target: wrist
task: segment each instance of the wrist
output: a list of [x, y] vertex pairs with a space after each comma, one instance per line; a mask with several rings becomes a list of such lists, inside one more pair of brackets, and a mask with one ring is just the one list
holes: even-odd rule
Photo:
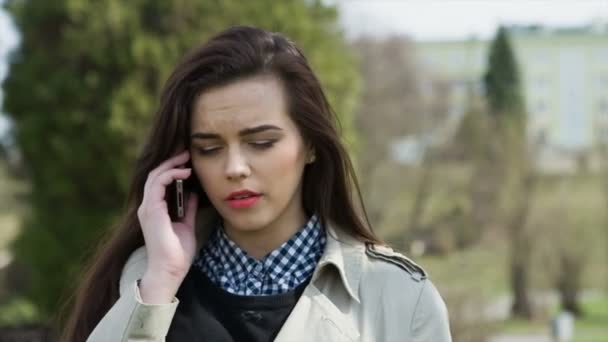
[[142, 278], [138, 282], [140, 296], [143, 303], [150, 304], [168, 304], [172, 302], [176, 295], [181, 282], [182, 281], [173, 278], [164, 276], [157, 274], [146, 272]]

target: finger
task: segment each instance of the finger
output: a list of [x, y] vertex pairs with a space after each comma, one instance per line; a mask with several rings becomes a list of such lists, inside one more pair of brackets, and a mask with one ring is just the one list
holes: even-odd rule
[[165, 200], [164, 199], [166, 191], [166, 187], [172, 182], [177, 179], [187, 179], [192, 172], [190, 168], [181, 169], [177, 168], [178, 169], [171, 169], [158, 176], [150, 185], [146, 201], [152, 201], [147, 203], [152, 203]]
[[194, 192], [190, 192], [188, 196], [187, 202], [186, 215], [183, 222], [187, 225], [193, 227], [194, 228], [197, 211], [196, 213], [198, 206], [198, 194]]
[[159, 175], [171, 169], [181, 165], [188, 161], [189, 157], [189, 150], [185, 150], [180, 153], [168, 159], [163, 162], [149, 173], [148, 178], [146, 184], [148, 185], [153, 182]]

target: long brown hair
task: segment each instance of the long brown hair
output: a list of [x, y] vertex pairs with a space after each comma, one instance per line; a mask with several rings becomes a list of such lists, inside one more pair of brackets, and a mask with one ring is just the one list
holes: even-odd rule
[[[318, 80], [300, 49], [291, 41], [282, 35], [251, 27], [240, 26], [227, 29], [185, 56], [165, 83], [151, 131], [136, 164], [127, 201], [127, 209], [108, 240], [100, 246], [75, 295], [74, 305], [66, 325], [62, 341], [77, 342], [85, 341], [94, 328], [119, 297], [118, 285], [122, 269], [131, 252], [145, 244], [137, 217], [137, 209], [142, 201], [144, 185], [149, 172], [171, 156], [181, 147], [190, 148], [189, 134], [192, 103], [196, 96], [210, 88], [224, 85], [242, 78], [259, 74], [272, 74], [280, 78], [285, 86], [289, 104], [289, 114], [299, 129], [304, 139], [315, 151], [316, 161], [306, 166], [303, 177], [303, 203], [306, 213], [316, 213], [325, 222], [330, 221], [345, 230], [360, 241], [374, 243], [381, 243], [373, 232], [366, 215], [351, 161], [338, 133], [336, 116], [329, 104]], [[210, 205], [193, 173], [194, 184], [201, 195], [201, 206]]]

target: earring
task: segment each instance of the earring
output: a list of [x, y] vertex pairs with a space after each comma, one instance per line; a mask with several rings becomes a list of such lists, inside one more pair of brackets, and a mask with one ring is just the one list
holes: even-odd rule
[[314, 162], [316, 160], [316, 156], [314, 153], [309, 159], [307, 163], [309, 164]]

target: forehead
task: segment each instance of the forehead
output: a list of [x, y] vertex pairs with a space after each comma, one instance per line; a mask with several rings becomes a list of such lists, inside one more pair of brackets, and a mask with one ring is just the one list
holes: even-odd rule
[[277, 77], [270, 75], [260, 75], [236, 81], [224, 86], [210, 89], [202, 93], [194, 101], [192, 116], [192, 130], [210, 131], [224, 133], [236, 132], [240, 129], [257, 125], [262, 123], [267, 124], [273, 123], [287, 125], [292, 124], [287, 112], [287, 103], [282, 84]]

